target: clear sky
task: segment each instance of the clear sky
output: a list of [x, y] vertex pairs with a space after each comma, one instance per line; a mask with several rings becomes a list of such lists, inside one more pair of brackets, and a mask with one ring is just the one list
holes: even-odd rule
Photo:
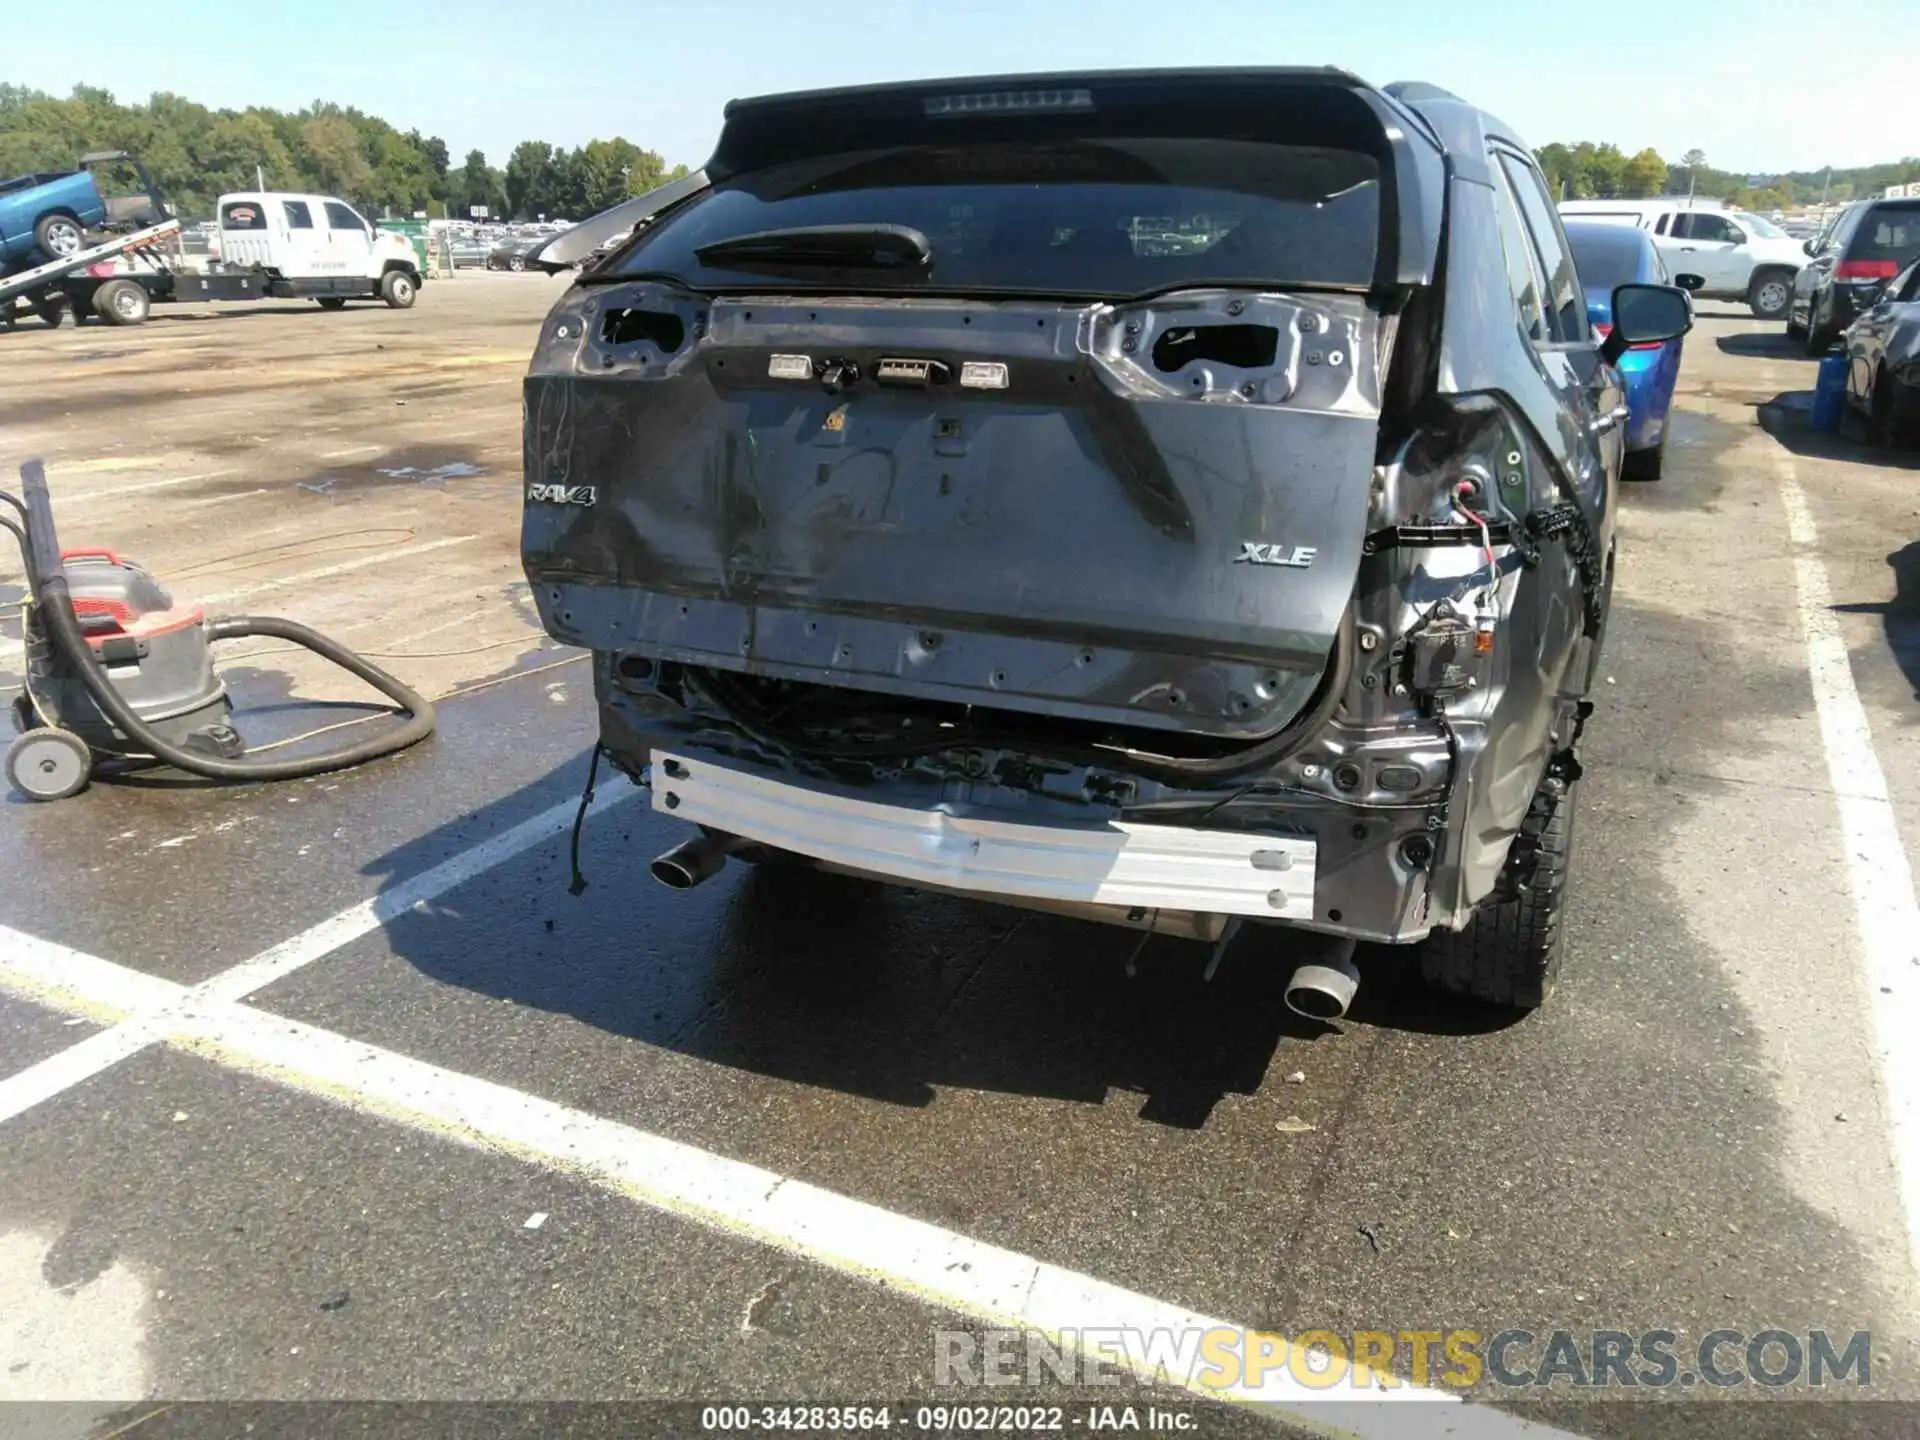
[[1429, 79], [1498, 114], [1536, 146], [1555, 140], [1611, 140], [1630, 153], [1650, 144], [1671, 160], [1697, 145], [1715, 167], [1750, 172], [1865, 164], [1920, 153], [1920, 0], [1587, 0], [1578, 4], [1492, 0], [967, 0], [451, 0], [270, 0], [258, 5], [192, 0], [2, 0], [0, 79], [63, 94], [77, 81], [102, 86], [129, 101], [161, 88], [213, 106], [294, 108], [324, 97], [445, 138], [457, 157], [477, 145], [498, 165], [521, 138], [571, 145], [618, 133], [689, 165], [706, 159], [730, 96], [887, 79], [1060, 68], [1165, 65], [1337, 64], [1374, 81]]

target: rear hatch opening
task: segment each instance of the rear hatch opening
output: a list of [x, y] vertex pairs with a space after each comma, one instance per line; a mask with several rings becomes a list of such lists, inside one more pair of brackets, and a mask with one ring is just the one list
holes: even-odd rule
[[893, 722], [921, 724], [944, 707], [1127, 737], [1120, 749], [1210, 759], [1284, 736], [1322, 696], [1348, 615], [1365, 536], [1396, 287], [1430, 277], [1433, 257], [1406, 241], [1430, 181], [1376, 94], [1333, 72], [1249, 72], [1234, 83], [1123, 77], [1008, 92], [978, 104], [924, 86], [737, 107], [707, 173], [714, 179], [595, 266], [547, 320], [526, 383], [524, 562], [548, 630], [570, 643], [686, 668], [751, 716], [768, 683], [887, 696]]

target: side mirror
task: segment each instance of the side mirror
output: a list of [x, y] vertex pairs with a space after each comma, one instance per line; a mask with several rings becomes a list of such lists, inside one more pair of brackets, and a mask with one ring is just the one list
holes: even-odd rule
[[1810, 238], [1803, 242], [1802, 249], [1810, 257], [1816, 255], [1818, 251], [1815, 240]]
[[1663, 342], [1685, 335], [1693, 325], [1692, 307], [1686, 291], [1677, 286], [1630, 283], [1615, 288], [1612, 298], [1613, 328], [1599, 348], [1600, 357], [1611, 365], [1632, 345]]

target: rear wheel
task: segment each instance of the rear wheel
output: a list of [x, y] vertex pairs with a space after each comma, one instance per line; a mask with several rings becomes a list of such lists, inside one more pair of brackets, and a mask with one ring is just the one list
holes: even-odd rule
[[511, 271], [520, 272], [525, 270], [526, 264], [524, 257], [519, 255], [515, 255], [509, 258], [507, 265]]
[[386, 273], [381, 282], [380, 292], [383, 299], [390, 307], [398, 309], [410, 308], [414, 304], [417, 294], [417, 288], [413, 277], [404, 271], [397, 270]]
[[1818, 313], [1818, 304], [1816, 298], [1809, 301], [1807, 324], [1805, 334], [1805, 350], [1808, 355], [1816, 358], [1824, 355], [1831, 349], [1838, 332], [1829, 326], [1821, 324]]
[[1660, 480], [1663, 470], [1666, 438], [1664, 432], [1658, 445], [1646, 449], [1627, 452], [1623, 459], [1622, 478], [1634, 481], [1647, 482]]
[[1788, 272], [1774, 270], [1757, 273], [1749, 285], [1748, 303], [1754, 316], [1763, 320], [1778, 320], [1790, 311], [1793, 296], [1792, 277]]
[[135, 281], [122, 278], [107, 281], [96, 290], [93, 301], [96, 312], [109, 324], [122, 326], [142, 323], [150, 315], [151, 299], [145, 288]]
[[1435, 931], [1419, 950], [1422, 979], [1432, 989], [1498, 1007], [1530, 1011], [1545, 1003], [1556, 982], [1564, 944], [1564, 905], [1572, 851], [1574, 812], [1577, 786], [1550, 775], [1537, 792], [1521, 836], [1514, 841], [1520, 871], [1507, 898], [1489, 897], [1463, 931]]
[[332, 296], [319, 297], [317, 302], [322, 309], [332, 311], [337, 311], [345, 308], [347, 302], [346, 297]]
[[35, 302], [33, 311], [45, 325], [57, 329], [62, 323], [68, 312], [69, 307], [65, 296], [56, 296]]
[[60, 259], [77, 253], [83, 248], [84, 232], [78, 220], [65, 214], [49, 214], [41, 217], [36, 221], [33, 232], [36, 245], [45, 254], [54, 259]]
[[1888, 444], [1920, 444], [1920, 389], [1899, 384], [1882, 365], [1876, 370], [1871, 397], [1870, 416], [1876, 440]]

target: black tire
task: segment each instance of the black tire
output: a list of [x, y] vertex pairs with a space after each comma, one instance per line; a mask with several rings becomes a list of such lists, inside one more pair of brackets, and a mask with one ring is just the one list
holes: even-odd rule
[[527, 266], [524, 257], [516, 255], [509, 258], [507, 262], [507, 267], [510, 271], [523, 272]]
[[1656, 446], [1636, 451], [1628, 451], [1623, 458], [1622, 479], [1638, 482], [1651, 482], [1660, 480], [1663, 472], [1666, 437], [1663, 431], [1661, 440]]
[[1530, 831], [1537, 827], [1538, 845], [1533, 875], [1507, 900], [1488, 899], [1463, 931], [1436, 930], [1419, 949], [1422, 980], [1434, 990], [1501, 1008], [1530, 1011], [1541, 1006], [1555, 987], [1563, 951], [1565, 900], [1572, 853], [1577, 783], [1556, 794], [1557, 781], [1549, 780], [1536, 795], [1527, 823]]
[[[70, 310], [67, 300], [64, 296], [56, 296], [35, 302], [34, 312], [42, 322], [50, 328], [59, 328]], [[76, 313], [76, 325], [79, 320]]]
[[26, 729], [14, 739], [6, 754], [5, 769], [8, 780], [19, 792], [36, 801], [50, 801], [66, 798], [85, 788], [90, 777], [92, 758], [86, 743], [70, 732], [48, 727]]
[[61, 259], [76, 253], [84, 247], [84, 229], [73, 216], [60, 213], [54, 213], [42, 216], [35, 222], [33, 231], [35, 243], [42, 253], [52, 259]]
[[327, 296], [317, 298], [317, 303], [323, 310], [334, 311], [343, 310], [347, 303], [346, 297], [334, 296]]
[[1829, 353], [1839, 333], [1830, 326], [1821, 326], [1818, 316], [1817, 297], [1809, 300], [1807, 325], [1805, 333], [1804, 348], [1808, 356], [1817, 358]]
[[1870, 421], [1874, 438], [1880, 443], [1898, 446], [1920, 444], [1920, 389], [1899, 384], [1881, 364], [1875, 374], [1871, 398]]
[[1767, 321], [1777, 321], [1790, 314], [1793, 297], [1793, 275], [1789, 271], [1773, 269], [1757, 271], [1750, 281], [1747, 299], [1751, 312], [1756, 318]]
[[392, 270], [382, 277], [380, 288], [381, 297], [390, 308], [401, 309], [411, 308], [417, 297], [417, 282], [413, 276], [402, 270]]
[[106, 323], [118, 326], [136, 325], [144, 322], [150, 314], [151, 298], [144, 286], [131, 279], [119, 278], [106, 281], [96, 289], [93, 298], [93, 305], [96, 312]]

